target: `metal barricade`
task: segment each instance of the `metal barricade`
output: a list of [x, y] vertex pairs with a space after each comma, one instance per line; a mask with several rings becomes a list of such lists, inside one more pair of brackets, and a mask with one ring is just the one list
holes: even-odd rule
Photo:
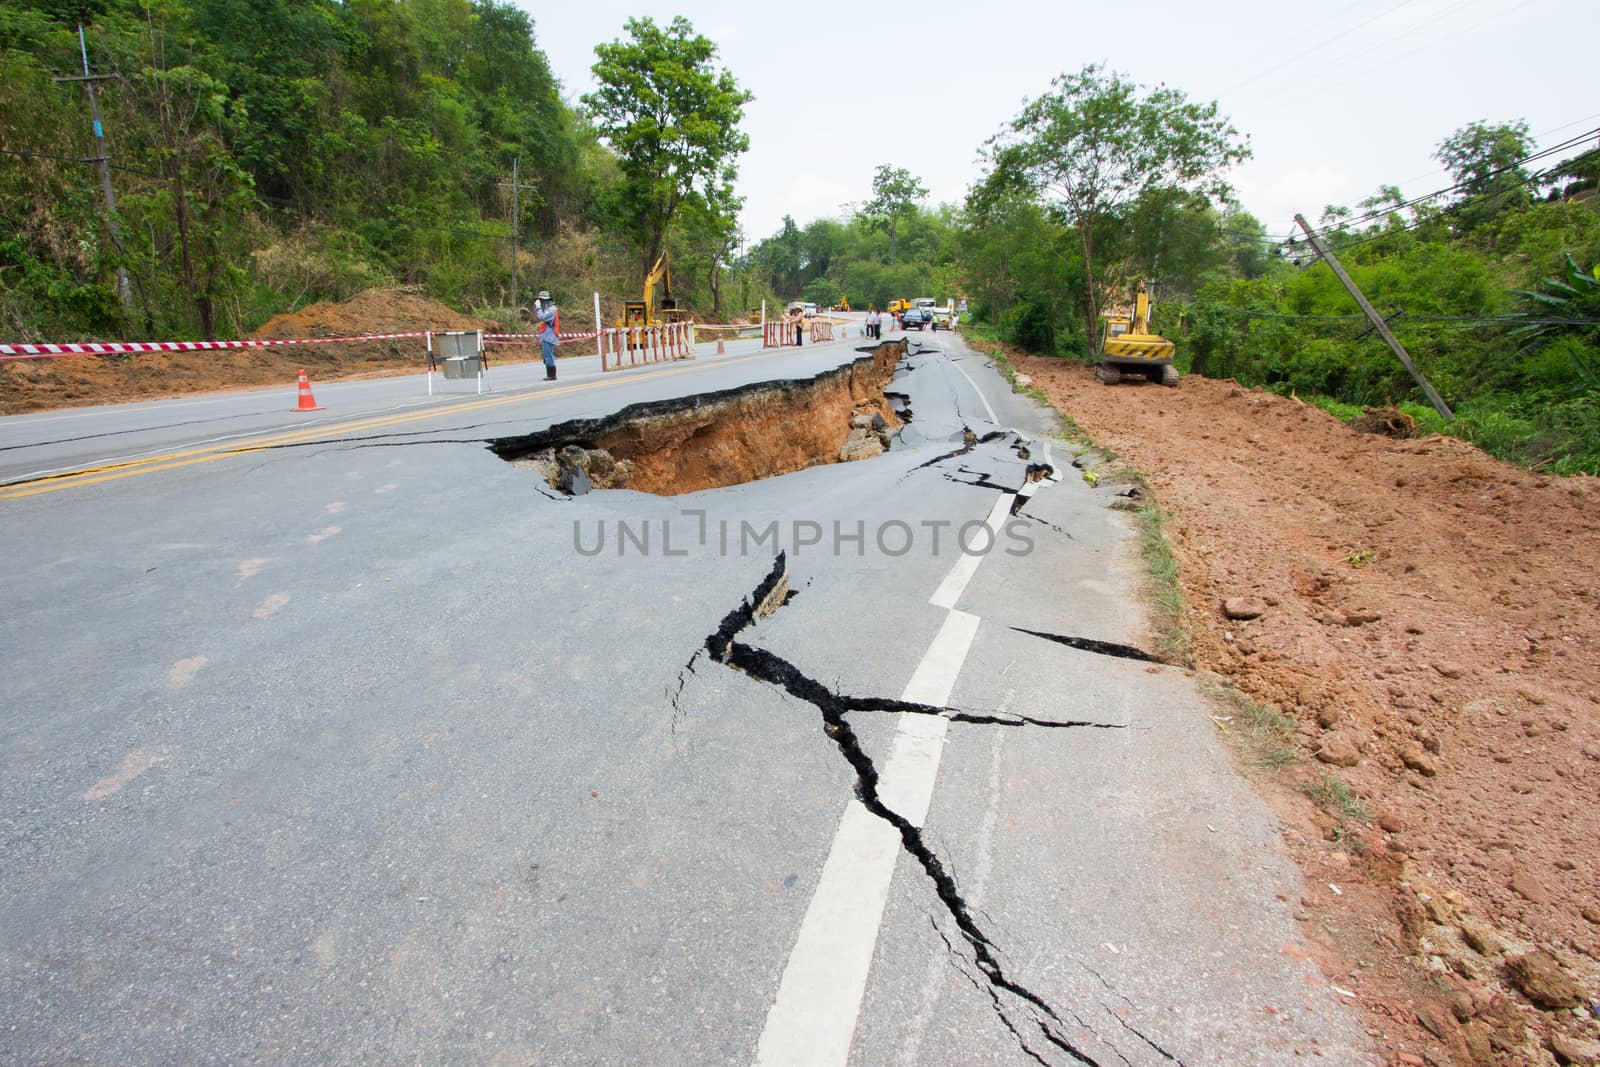
[[484, 346], [483, 335], [481, 331], [467, 331], [429, 332], [425, 334], [427, 347], [427, 373], [428, 395], [434, 395], [434, 371], [440, 371], [446, 380], [475, 379], [478, 394], [483, 394], [487, 385], [488, 356]]

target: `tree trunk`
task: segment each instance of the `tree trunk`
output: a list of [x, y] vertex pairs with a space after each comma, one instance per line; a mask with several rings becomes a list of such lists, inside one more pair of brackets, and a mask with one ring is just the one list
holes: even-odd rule
[[213, 330], [211, 300], [196, 287], [191, 251], [188, 218], [188, 201], [185, 186], [180, 173], [173, 176], [174, 209], [179, 241], [180, 256], [185, 286], [194, 301], [200, 321], [200, 329], [203, 339], [213, 339]]
[[893, 265], [895, 257], [896, 231], [896, 217], [891, 214], [889, 225], [890, 244], [889, 255], [889, 265]]
[[718, 262], [714, 257], [711, 262], [708, 283], [713, 299], [713, 318], [720, 323], [723, 319], [721, 285], [721, 270]]
[[1098, 328], [1098, 312], [1095, 281], [1092, 259], [1092, 240], [1090, 230], [1092, 223], [1092, 217], [1087, 223], [1081, 215], [1078, 225], [1083, 252], [1086, 283], [1085, 310], [1086, 335], [1090, 356], [1099, 356], [1101, 347]]

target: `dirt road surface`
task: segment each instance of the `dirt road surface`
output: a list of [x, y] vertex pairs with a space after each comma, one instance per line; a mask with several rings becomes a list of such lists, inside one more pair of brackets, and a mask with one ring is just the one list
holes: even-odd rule
[[[1216, 717], [1281, 816], [1287, 841], [1311, 887], [1298, 913], [1331, 981], [1364, 1007], [1371, 1029], [1397, 1062], [1413, 1062], [1395, 1046], [1423, 1042], [1438, 1064], [1591, 1062], [1600, 1050], [1600, 848], [1600, 487], [1594, 479], [1545, 477], [1496, 460], [1454, 438], [1395, 439], [1356, 432], [1311, 405], [1221, 381], [1186, 376], [1178, 388], [1099, 385], [1082, 365], [1020, 356], [1013, 362], [1094, 440], [1147, 477], [1180, 563], [1189, 657], [1223, 699]], [[1288, 718], [1280, 746], [1260, 738], [1273, 713]]]

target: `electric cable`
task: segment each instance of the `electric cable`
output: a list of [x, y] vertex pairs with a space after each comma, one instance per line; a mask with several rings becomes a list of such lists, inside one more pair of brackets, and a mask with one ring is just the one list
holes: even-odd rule
[[1227, 91], [1232, 92], [1248, 87], [1261, 79], [1279, 71], [1305, 57], [1326, 47], [1414, 2], [1414, 0], [1401, 0], [1401, 2], [1341, 32], [1319, 44], [1299, 52], [1275, 66], [1258, 72], [1250, 78]]
[[[1468, 183], [1459, 182], [1450, 186], [1401, 203], [1372, 210], [1363, 215], [1324, 226], [1315, 232], [1315, 237], [1324, 238], [1343, 233], [1352, 227], [1412, 207], [1465, 188]], [[1539, 151], [1490, 171], [1475, 180], [1481, 181], [1521, 167], [1526, 164], [1569, 149], [1600, 134], [1600, 126], [1568, 140]]]

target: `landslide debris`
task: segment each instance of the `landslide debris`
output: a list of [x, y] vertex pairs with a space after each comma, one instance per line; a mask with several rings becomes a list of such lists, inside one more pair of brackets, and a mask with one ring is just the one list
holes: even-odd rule
[[[1600, 578], [1600, 486], [1593, 477], [1548, 477], [1495, 460], [1458, 438], [1418, 437], [1382, 410], [1368, 413], [1368, 433], [1358, 432], [1311, 405], [1217, 380], [1186, 376], [1176, 391], [1106, 389], [1084, 368], [1058, 359], [1020, 358], [1016, 363], [1095, 441], [1147, 474], [1166, 521], [1188, 608], [1184, 620], [1195, 664], [1258, 716], [1285, 724], [1285, 747], [1260, 758], [1262, 788], [1284, 821], [1284, 840], [1307, 877], [1298, 913], [1332, 984], [1349, 990], [1392, 1062], [1544, 1063], [1548, 1048], [1578, 1049], [1600, 1037], [1600, 904], [1600, 850]], [[1308, 797], [1320, 787], [1347, 802], [1317, 807]]]

